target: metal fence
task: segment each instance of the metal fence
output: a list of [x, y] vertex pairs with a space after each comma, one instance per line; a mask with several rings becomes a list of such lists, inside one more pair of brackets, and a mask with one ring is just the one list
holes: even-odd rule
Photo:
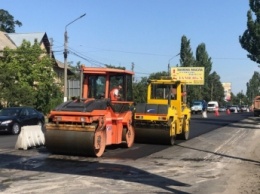
[[80, 81], [78, 80], [68, 80], [68, 84], [67, 84], [68, 86], [67, 91], [68, 99], [71, 99], [71, 97], [79, 97], [80, 95]]

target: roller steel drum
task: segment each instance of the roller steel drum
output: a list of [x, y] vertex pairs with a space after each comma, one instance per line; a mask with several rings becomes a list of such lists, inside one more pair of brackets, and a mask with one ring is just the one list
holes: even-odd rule
[[93, 156], [100, 157], [103, 153], [105, 149], [106, 144], [105, 143], [105, 132], [103, 131], [90, 132], [82, 131], [75, 131], [55, 130], [47, 130], [45, 136], [46, 143], [46, 147], [50, 152], [60, 154], [74, 155]]

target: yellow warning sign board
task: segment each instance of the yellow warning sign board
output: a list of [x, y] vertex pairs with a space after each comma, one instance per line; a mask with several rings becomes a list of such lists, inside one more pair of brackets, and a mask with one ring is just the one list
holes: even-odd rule
[[171, 76], [173, 80], [180, 81], [184, 81], [188, 84], [186, 85], [204, 85], [204, 75], [205, 75], [204, 71], [204, 67], [172, 67], [171, 70]]

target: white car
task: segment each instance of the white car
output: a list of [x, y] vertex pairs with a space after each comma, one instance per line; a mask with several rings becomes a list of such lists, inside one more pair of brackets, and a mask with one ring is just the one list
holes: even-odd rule
[[240, 109], [238, 105], [233, 105], [229, 107], [230, 112], [240, 112]]
[[224, 112], [228, 109], [226, 107], [222, 106], [220, 107], [219, 108], [219, 112]]
[[242, 105], [241, 107], [241, 111], [245, 112], [249, 110], [249, 109], [248, 105]]
[[209, 101], [207, 107], [207, 111], [209, 112], [213, 112], [217, 110], [219, 106], [217, 101]]

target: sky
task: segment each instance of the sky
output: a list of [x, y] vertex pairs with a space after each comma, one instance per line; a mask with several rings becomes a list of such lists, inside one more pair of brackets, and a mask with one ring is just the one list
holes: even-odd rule
[[[232, 91], [235, 95], [239, 92], [246, 93], [246, 84], [252, 77], [255, 71], [259, 71], [259, 65], [247, 58], [247, 51], [242, 48], [239, 42], [239, 36], [243, 34], [246, 29], [247, 15], [249, 8], [249, 0], [78, 0], [74, 1], [64, 0], [0, 0], [1, 9], [8, 11], [15, 19], [20, 21], [23, 25], [16, 28], [16, 33], [46, 32], [48, 38], [54, 40], [52, 49], [57, 60], [64, 61], [63, 55], [64, 47], [64, 34], [67, 29], [68, 38], [68, 47], [70, 51], [67, 60], [75, 65], [79, 62], [84, 65], [94, 67], [106, 64], [124, 67], [129, 70], [133, 69], [135, 73], [135, 79], [139, 80], [153, 73], [164, 71], [168, 71], [168, 63], [172, 68], [179, 64], [180, 59], [177, 55], [180, 51], [182, 35], [189, 39], [194, 58], [197, 46], [203, 43], [206, 45], [206, 50], [212, 62], [212, 74], [214, 70], [220, 77], [221, 82], [227, 82], [232, 84]], [[87, 14], [79, 19], [83, 14]]]

